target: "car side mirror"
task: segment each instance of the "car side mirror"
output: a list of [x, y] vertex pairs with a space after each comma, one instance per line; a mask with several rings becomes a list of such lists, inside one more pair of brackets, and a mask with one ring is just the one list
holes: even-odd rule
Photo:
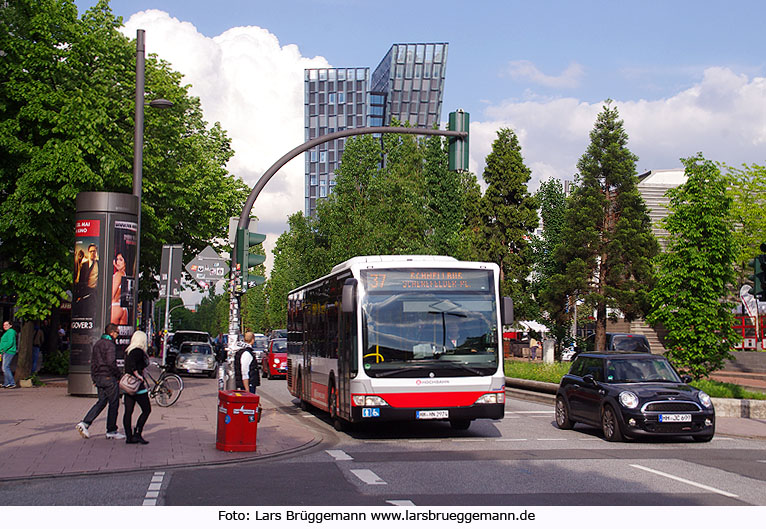
[[588, 385], [592, 386], [596, 386], [597, 384], [592, 374], [587, 374], [583, 377], [583, 381]]
[[687, 383], [687, 384], [692, 382], [693, 378], [689, 375], [683, 375], [681, 378], [682, 382]]

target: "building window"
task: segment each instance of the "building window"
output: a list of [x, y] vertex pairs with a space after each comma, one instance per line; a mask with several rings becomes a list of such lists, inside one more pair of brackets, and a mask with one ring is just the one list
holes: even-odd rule
[[313, 163], [317, 161], [317, 153], [315, 150], [311, 150], [313, 151], [310, 151], [310, 161]]
[[330, 93], [329, 95], [328, 93], [328, 103], [331, 104], [335, 104], [335, 100], [336, 98], [334, 93]]
[[346, 100], [345, 94], [346, 93], [342, 92], [338, 94], [338, 104], [345, 104]]
[[326, 161], [326, 151], [321, 151], [319, 155], [319, 162], [321, 163], [325, 163]]
[[326, 185], [321, 185], [319, 189], [319, 196], [320, 198], [324, 198], [327, 196]]

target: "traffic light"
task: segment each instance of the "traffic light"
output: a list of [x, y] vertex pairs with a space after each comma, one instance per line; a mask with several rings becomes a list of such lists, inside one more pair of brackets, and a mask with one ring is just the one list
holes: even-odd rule
[[265, 282], [265, 277], [258, 275], [252, 275], [248, 272], [250, 268], [261, 264], [265, 261], [265, 256], [250, 253], [250, 247], [261, 243], [266, 239], [265, 234], [253, 233], [249, 232], [246, 228], [237, 228], [234, 251], [235, 259], [234, 265], [236, 277], [236, 292], [245, 293], [248, 287], [261, 284]]
[[[449, 167], [449, 171], [467, 171], [469, 160], [469, 141], [467, 135], [465, 138], [453, 137], [449, 137], [448, 153]], [[458, 110], [449, 114], [449, 121], [448, 130], [469, 133], [469, 128], [470, 114], [462, 110]]]
[[760, 249], [763, 253], [755, 257], [749, 264], [753, 267], [754, 273], [749, 277], [753, 282], [752, 294], [757, 299], [761, 301], [766, 301], [766, 243], [760, 244]]

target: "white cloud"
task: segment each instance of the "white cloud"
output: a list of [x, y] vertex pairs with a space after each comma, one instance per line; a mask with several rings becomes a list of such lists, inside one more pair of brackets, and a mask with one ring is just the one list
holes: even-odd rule
[[579, 86], [580, 80], [584, 74], [584, 70], [581, 64], [573, 62], [558, 76], [547, 75], [540, 71], [533, 62], [526, 60], [517, 60], [509, 62], [506, 74], [514, 79], [521, 80], [527, 80], [539, 85], [554, 88], [574, 88]]
[[[121, 30], [130, 38], [135, 38], [137, 28], [146, 30], [146, 53], [155, 53], [172, 64], [173, 69], [184, 74], [184, 82], [192, 85], [189, 93], [200, 98], [205, 118], [209, 123], [220, 122], [232, 140], [235, 155], [227, 169], [253, 187], [261, 175], [277, 160], [304, 141], [303, 96], [303, 72], [305, 68], [328, 67], [327, 59], [302, 57], [296, 45], [281, 46], [277, 38], [266, 29], [253, 26], [233, 28], [214, 38], [205, 37], [190, 23], [180, 21], [161, 11], [150, 10], [133, 14]], [[271, 268], [273, 260], [272, 250], [278, 236], [287, 229], [287, 216], [304, 208], [304, 172], [303, 157], [299, 156], [288, 164], [273, 177], [255, 202], [253, 213], [259, 218], [258, 231], [266, 234], [267, 268]]]
[[[637, 171], [680, 167], [680, 159], [701, 152], [706, 158], [735, 165], [743, 163], [763, 163], [766, 140], [766, 78], [739, 75], [726, 68], [707, 68], [699, 83], [669, 98], [656, 100], [614, 101], [629, 137], [628, 147], [639, 157]], [[523, 102], [509, 102], [486, 108], [487, 121], [471, 123], [471, 169], [480, 175], [497, 130], [502, 127], [513, 128], [519, 137], [525, 162], [533, 170], [532, 187], [551, 176], [570, 179], [576, 172], [576, 164], [589, 142], [589, 134], [604, 102], [590, 104], [567, 97], [545, 101]]]

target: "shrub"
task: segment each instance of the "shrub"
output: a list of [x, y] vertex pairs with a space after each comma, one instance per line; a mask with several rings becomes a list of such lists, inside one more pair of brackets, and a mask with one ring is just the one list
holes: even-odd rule
[[47, 353], [44, 357], [44, 363], [42, 371], [49, 374], [58, 375], [67, 375], [69, 372], [69, 351], [60, 351], [56, 351], [51, 353]]

